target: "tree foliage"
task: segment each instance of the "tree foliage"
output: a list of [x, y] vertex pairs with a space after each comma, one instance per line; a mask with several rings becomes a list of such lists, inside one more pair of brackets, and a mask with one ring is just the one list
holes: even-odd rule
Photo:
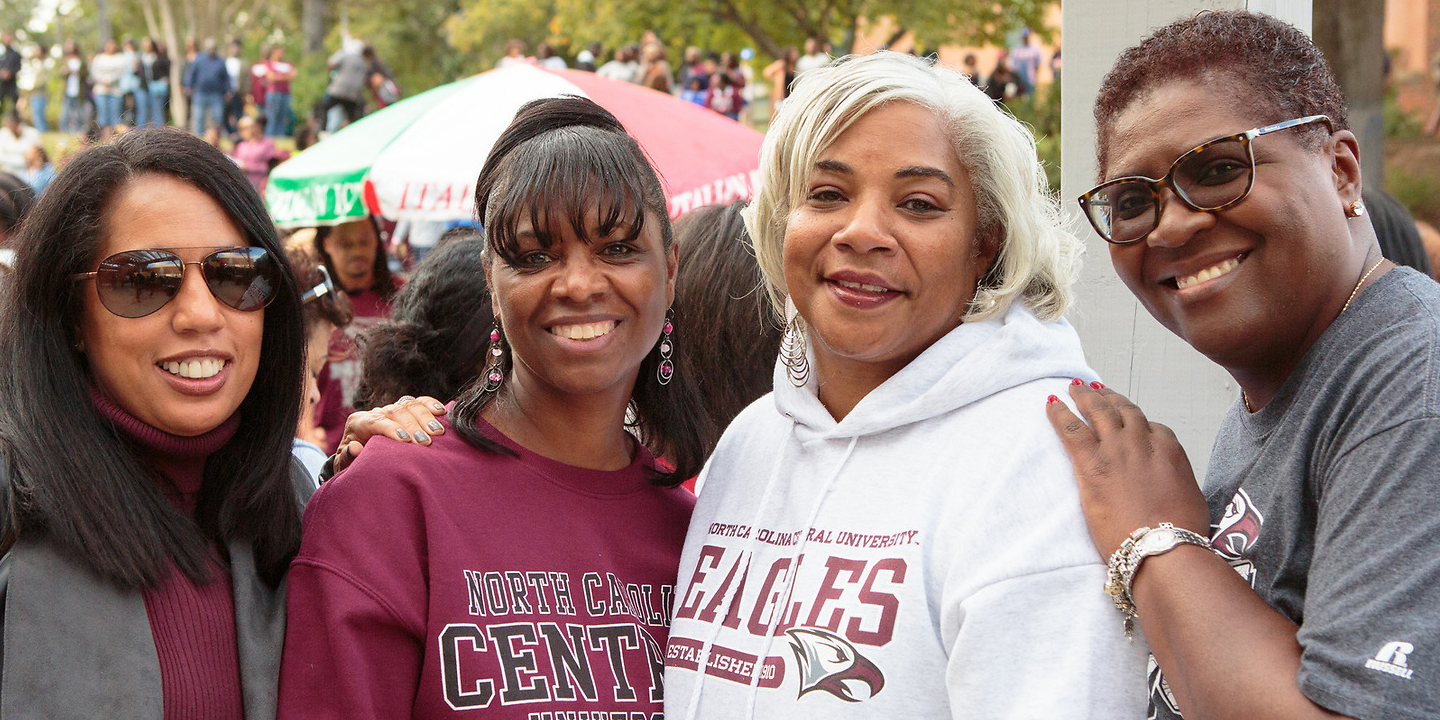
[[[867, 22], [883, 19], [892, 30], [891, 42], [908, 33], [924, 51], [946, 44], [1003, 43], [1006, 34], [1026, 25], [1048, 37], [1042, 18], [1059, 0], [715, 0], [316, 0], [60, 0], [61, 11], [45, 31], [27, 33], [30, 39], [53, 43], [75, 38], [89, 55], [108, 32], [119, 38], [150, 35], [166, 42], [176, 63], [177, 85], [187, 38], [239, 39], [248, 59], [258, 58], [262, 46], [281, 42], [301, 72], [293, 86], [297, 111], [319, 100], [327, 83], [325, 60], [340, 44], [344, 31], [373, 45], [407, 95], [493, 67], [509, 38], [525, 40], [532, 54], [539, 43], [548, 42], [572, 59], [589, 42], [600, 42], [608, 51], [653, 30], [672, 50], [671, 61], [677, 61], [679, 49], [690, 45], [718, 49], [755, 48], [760, 55], [773, 57], [813, 36], [831, 41], [837, 54], [870, 48], [851, 48], [855, 38], [871, 29]], [[0, 27], [22, 27], [40, 0], [0, 0]]]
[[912, 0], [545, 0], [532, 4], [501, 0], [461, 0], [460, 11], [445, 24], [451, 44], [490, 63], [502, 55], [505, 41], [511, 37], [526, 41], [531, 48], [543, 40], [576, 51], [590, 41], [598, 41], [608, 48], [638, 39], [645, 30], [653, 30], [673, 48], [691, 45], [715, 48], [750, 46], [771, 57], [778, 57], [787, 46], [800, 46], [807, 37], [828, 39], [840, 53], [851, 51], [854, 38], [861, 34], [867, 20], [888, 18], [896, 29], [895, 38], [910, 32], [920, 46], [930, 48], [949, 43], [964, 44], [1002, 43], [1007, 33], [1028, 25], [1047, 37], [1043, 19], [1056, 0], [938, 0], [917, 3]]

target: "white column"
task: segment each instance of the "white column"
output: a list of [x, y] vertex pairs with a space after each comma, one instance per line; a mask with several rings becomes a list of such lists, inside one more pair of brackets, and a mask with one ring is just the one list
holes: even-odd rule
[[1310, 33], [1312, 0], [1065, 0], [1062, 7], [1062, 32], [1065, 63], [1062, 88], [1062, 199], [1072, 219], [1072, 227], [1086, 242], [1085, 263], [1078, 289], [1079, 302], [1069, 318], [1077, 326], [1091, 364], [1108, 385], [1132, 399], [1151, 418], [1174, 428], [1201, 479], [1220, 418], [1240, 391], [1232, 379], [1220, 368], [1159, 325], [1120, 282], [1110, 263], [1107, 247], [1082, 218], [1074, 199], [1096, 183], [1093, 102], [1103, 77], [1123, 49], [1132, 46], [1155, 29], [1201, 10], [1244, 9], [1271, 14]]

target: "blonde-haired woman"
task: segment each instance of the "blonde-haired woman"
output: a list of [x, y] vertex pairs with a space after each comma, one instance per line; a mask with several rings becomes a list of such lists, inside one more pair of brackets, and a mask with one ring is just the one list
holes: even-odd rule
[[879, 53], [806, 73], [771, 127], [762, 151], [760, 190], [745, 217], [771, 298], [786, 317], [786, 335], [773, 392], [744, 411], [727, 430], [707, 468], [682, 560], [666, 663], [667, 717], [790, 717], [816, 712], [831, 717], [1139, 718], [1143, 709], [1143, 646], [1128, 643], [1102, 590], [1105, 566], [1089, 540], [1070, 467], [1039, 402], [1079, 378], [1093, 380], [1074, 331], [1064, 320], [1078, 243], [1061, 228], [1026, 129], [955, 72], [903, 54]]

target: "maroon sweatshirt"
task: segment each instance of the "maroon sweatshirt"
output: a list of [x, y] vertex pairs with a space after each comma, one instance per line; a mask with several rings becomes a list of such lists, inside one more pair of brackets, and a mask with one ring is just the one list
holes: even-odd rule
[[573, 467], [533, 454], [482, 424], [482, 431], [520, 453], [515, 457], [474, 449], [452, 429], [427, 448], [376, 437], [349, 469], [322, 486], [306, 507], [302, 548], [289, 573], [287, 638], [281, 673], [279, 718], [420, 718], [470, 716], [554, 720], [659, 718], [662, 711], [663, 654], [679, 557], [694, 500], [686, 490], [655, 488], [646, 481], [654, 459], [642, 449], [629, 468], [606, 472]]

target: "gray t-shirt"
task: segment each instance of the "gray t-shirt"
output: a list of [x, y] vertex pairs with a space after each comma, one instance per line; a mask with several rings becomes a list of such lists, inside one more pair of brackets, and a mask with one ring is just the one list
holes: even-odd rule
[[[1300, 626], [1298, 639], [1303, 651], [1297, 682], [1304, 695], [1324, 708], [1361, 719], [1440, 720], [1440, 284], [1408, 268], [1397, 268], [1376, 279], [1320, 337], [1270, 403], [1252, 415], [1238, 401], [1224, 420], [1212, 452], [1205, 486], [1215, 544], [1269, 605]], [[1153, 718], [1179, 718], [1152, 661], [1151, 676]]]

